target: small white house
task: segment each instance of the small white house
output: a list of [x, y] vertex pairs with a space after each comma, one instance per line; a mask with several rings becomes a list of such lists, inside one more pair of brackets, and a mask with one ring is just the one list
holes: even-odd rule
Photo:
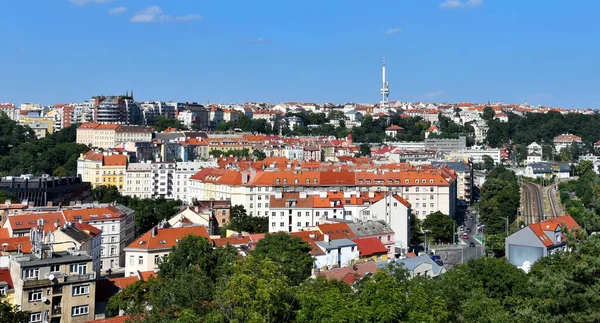
[[355, 261], [359, 259], [359, 251], [356, 243], [346, 238], [342, 239], [330, 240], [329, 234], [324, 234], [324, 241], [317, 241], [316, 244], [325, 254], [315, 256], [315, 266], [318, 268], [343, 267], [350, 265]]

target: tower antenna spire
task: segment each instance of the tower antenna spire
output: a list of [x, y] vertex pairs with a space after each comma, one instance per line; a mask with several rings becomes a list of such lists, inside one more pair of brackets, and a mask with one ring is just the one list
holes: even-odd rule
[[383, 107], [387, 107], [389, 103], [389, 85], [386, 78], [386, 60], [384, 55], [383, 59], [382, 74], [382, 86], [380, 92], [382, 96], [381, 106]]

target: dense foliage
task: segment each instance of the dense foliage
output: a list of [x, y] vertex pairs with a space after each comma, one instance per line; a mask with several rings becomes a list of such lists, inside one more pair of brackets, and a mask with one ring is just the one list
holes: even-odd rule
[[224, 228], [221, 232], [223, 235], [227, 229], [239, 232], [260, 233], [264, 233], [268, 232], [269, 217], [252, 216], [248, 215], [243, 205], [236, 205], [231, 208], [230, 215], [230, 221]]
[[447, 215], [439, 211], [428, 214], [425, 219], [422, 223], [422, 229], [428, 231], [427, 239], [429, 240], [428, 243], [432, 241], [435, 243], [447, 243], [453, 241], [453, 229], [455, 222]]
[[89, 150], [87, 146], [75, 143], [76, 139], [76, 125], [70, 126], [41, 139], [37, 139], [29, 127], [21, 125], [7, 117], [5, 113], [0, 113], [0, 174], [5, 175], [17, 175], [30, 173], [38, 175], [45, 174], [51, 174], [59, 176], [75, 175], [78, 157]]
[[559, 183], [560, 197], [561, 202], [564, 206], [567, 214], [569, 214], [584, 228], [589, 232], [595, 232], [600, 230], [600, 199], [598, 195], [600, 191], [600, 177], [593, 170], [593, 164], [589, 161], [582, 161], [577, 169], [580, 175], [577, 179]]
[[275, 124], [275, 128], [272, 127], [270, 123], [266, 120], [262, 119], [253, 119], [249, 117], [244, 114], [242, 114], [238, 120], [234, 120], [230, 121], [222, 122], [218, 124], [216, 130], [219, 131], [232, 131], [238, 129], [245, 132], [259, 133], [268, 135], [273, 134], [279, 134], [279, 129], [277, 124]]
[[167, 129], [171, 128], [179, 130], [187, 130], [187, 129], [178, 119], [170, 118], [162, 116], [158, 116], [154, 121], [152, 124], [152, 126], [156, 131], [161, 132]]
[[504, 244], [503, 240], [506, 235], [506, 216], [510, 224], [516, 220], [517, 215], [517, 211], [520, 205], [520, 191], [518, 179], [514, 172], [503, 167], [499, 166], [493, 170], [487, 175], [486, 180], [481, 190], [481, 194], [479, 203], [480, 219], [485, 225], [485, 235], [487, 246], [498, 256], [503, 256]]
[[92, 199], [101, 203], [111, 203], [115, 202], [128, 207], [135, 211], [135, 215], [136, 235], [140, 235], [146, 232], [163, 220], [167, 220], [177, 213], [180, 209], [182, 202], [178, 200], [168, 200], [164, 198], [149, 198], [143, 199], [126, 196], [122, 196], [116, 187], [111, 185], [102, 185], [92, 189]]
[[296, 257], [303, 257], [310, 248], [286, 234], [266, 235], [266, 243], [260, 244], [243, 260], [232, 247], [213, 248], [205, 238], [186, 236], [159, 267], [158, 277], [131, 285], [109, 300], [109, 310], [115, 314], [120, 308], [139, 322], [400, 322], [597, 322], [600, 318], [600, 276], [596, 274], [600, 268], [600, 237], [592, 236], [581, 242], [568, 238], [572, 253], [561, 253], [538, 261], [528, 275], [503, 259], [481, 258], [456, 267], [436, 279], [417, 277], [410, 279], [406, 271], [395, 262], [359, 280], [352, 286], [336, 280], [308, 279], [311, 272], [297, 269], [313, 265], [311, 261], [297, 261]]
[[0, 295], [0, 322], [11, 323], [28, 323], [30, 318], [30, 312], [24, 312], [19, 310], [19, 306], [14, 306], [8, 301], [4, 299], [5, 295]]
[[551, 147], [555, 136], [565, 133], [570, 133], [580, 136], [585, 144], [584, 151], [591, 151], [594, 143], [600, 139], [600, 132], [597, 131], [600, 127], [600, 114], [589, 115], [570, 113], [564, 115], [558, 112], [553, 111], [546, 113], [529, 113], [524, 116], [520, 116], [513, 114], [509, 114], [507, 123], [503, 123], [497, 120], [489, 120], [488, 123], [489, 128], [486, 140], [492, 147], [498, 147], [506, 143], [525, 145], [526, 146], [533, 142]]

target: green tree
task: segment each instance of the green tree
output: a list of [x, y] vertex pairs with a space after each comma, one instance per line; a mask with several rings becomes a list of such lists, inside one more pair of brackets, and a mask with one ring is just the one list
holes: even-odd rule
[[174, 128], [178, 130], [187, 130], [186, 128], [179, 120], [162, 116], [158, 116], [154, 121], [152, 125], [155, 130], [159, 132], [161, 132], [169, 128]]
[[495, 115], [495, 112], [493, 108], [489, 106], [486, 106], [483, 111], [482, 115], [482, 119], [487, 122], [492, 121]]
[[92, 199], [101, 203], [112, 203], [121, 199], [121, 194], [116, 186], [112, 185], [101, 185], [92, 189]]
[[289, 322], [293, 320], [297, 302], [287, 276], [282, 275], [279, 270], [280, 264], [269, 258], [259, 258], [249, 255], [246, 259], [237, 263], [234, 268], [234, 273], [218, 291], [216, 297], [215, 302], [220, 311], [214, 313], [213, 321], [238, 322]]
[[592, 161], [588, 160], [584, 160], [579, 163], [576, 168], [577, 172], [579, 175], [583, 175], [587, 173], [589, 171], [593, 171], [594, 169], [594, 165]]
[[54, 176], [63, 177], [65, 177], [69, 175], [69, 174], [68, 170], [64, 167], [62, 166], [60, 166], [54, 170], [53, 173]]
[[371, 156], [371, 148], [369, 144], [365, 143], [364, 143], [360, 145], [360, 155], [363, 156]]
[[484, 155], [483, 158], [483, 167], [488, 171], [489, 171], [493, 168], [495, 164], [493, 158], [488, 155]]
[[415, 246], [419, 245], [423, 242], [422, 225], [422, 221], [412, 212], [411, 211], [409, 221], [410, 221], [409, 225], [410, 233], [410, 244], [411, 246]]
[[298, 237], [292, 236], [286, 233], [278, 233], [272, 234], [266, 233], [264, 238], [258, 241], [255, 249], [252, 253], [257, 259], [268, 258], [273, 260], [278, 267], [278, 271], [289, 280], [290, 284], [296, 286], [306, 280], [310, 275], [314, 263], [314, 259], [310, 254], [312, 248]]
[[252, 154], [256, 159], [261, 161], [263, 160], [267, 157], [265, 153], [261, 150], [254, 150]]
[[19, 310], [19, 306], [15, 306], [6, 300], [1, 298], [0, 303], [0, 321], [8, 323], [28, 323], [30, 320], [30, 312], [24, 312]]
[[302, 323], [322, 322], [327, 323], [364, 322], [366, 317], [366, 312], [368, 309], [351, 287], [342, 281], [336, 280], [328, 281], [319, 276], [317, 279], [307, 281], [301, 285], [297, 292], [297, 296], [300, 308], [297, 313], [297, 322]]
[[429, 231], [428, 238], [437, 242], [452, 242], [454, 233], [453, 232], [454, 221], [447, 215], [439, 211], [432, 213], [428, 214], [426, 218], [422, 224], [423, 229]]

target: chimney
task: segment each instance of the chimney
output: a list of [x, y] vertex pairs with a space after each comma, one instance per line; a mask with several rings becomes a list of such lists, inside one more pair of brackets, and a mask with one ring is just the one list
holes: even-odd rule
[[10, 206], [11, 204], [11, 200], [10, 199], [6, 199], [5, 202], [6, 206]]
[[329, 243], [330, 243], [330, 238], [329, 234], [324, 234], [324, 242]]
[[156, 236], [158, 233], [158, 227], [156, 226], [152, 228], [152, 232], [151, 235], [152, 237], [156, 237]]
[[52, 201], [48, 201], [47, 203], [47, 207], [52, 207], [53, 206], [53, 202]]

